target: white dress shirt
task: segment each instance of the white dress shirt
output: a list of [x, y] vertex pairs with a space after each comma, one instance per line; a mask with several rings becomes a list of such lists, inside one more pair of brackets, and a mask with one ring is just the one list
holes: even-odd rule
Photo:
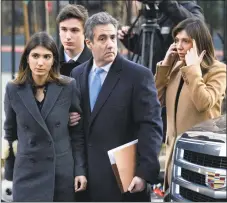
[[[64, 50], [64, 55], [66, 63], [67, 61], [68, 63], [70, 59], [71, 61], [71, 59]], [[78, 55], [77, 53], [77, 57], [76, 55], [72, 60], [74, 60], [76, 62], [79, 57], [80, 56], [82, 52], [81, 51]]]

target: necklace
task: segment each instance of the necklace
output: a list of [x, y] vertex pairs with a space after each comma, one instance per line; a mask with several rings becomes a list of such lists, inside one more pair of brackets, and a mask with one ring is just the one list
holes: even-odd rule
[[38, 90], [40, 92], [41, 89], [44, 89], [42, 90], [44, 94], [48, 91], [47, 90], [48, 83], [46, 83], [42, 85], [34, 85], [33, 83], [32, 87], [33, 93], [35, 96]]
[[44, 85], [34, 85], [35, 88], [38, 89], [44, 88], [47, 84], [42, 84]]

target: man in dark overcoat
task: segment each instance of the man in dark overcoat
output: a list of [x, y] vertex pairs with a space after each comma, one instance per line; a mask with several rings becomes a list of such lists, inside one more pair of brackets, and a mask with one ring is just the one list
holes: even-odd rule
[[[159, 153], [162, 140], [162, 129], [161, 112], [153, 77], [152, 72], [142, 66], [127, 60], [117, 53], [117, 22], [112, 16], [105, 12], [100, 12], [90, 17], [85, 24], [85, 35], [88, 48], [90, 48], [93, 56], [90, 60], [73, 69], [71, 76], [76, 79], [81, 93], [81, 102], [84, 115], [84, 125], [86, 137], [86, 145], [88, 181], [87, 197], [86, 201], [106, 201], [110, 202], [125, 201], [150, 201], [149, 194], [146, 187], [147, 183], [154, 183], [159, 173], [160, 168], [158, 158]], [[126, 193], [121, 194], [109, 160], [107, 152], [109, 150], [134, 140], [138, 138], [137, 155], [137, 162], [135, 175]]]

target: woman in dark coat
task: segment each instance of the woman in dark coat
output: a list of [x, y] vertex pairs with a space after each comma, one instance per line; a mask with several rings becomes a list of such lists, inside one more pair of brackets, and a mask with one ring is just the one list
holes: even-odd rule
[[52, 38], [46, 32], [41, 32], [33, 35], [24, 50], [21, 60], [18, 74], [15, 79], [7, 84], [4, 105], [6, 119], [4, 124], [5, 138], [9, 143], [10, 149], [12, 149], [12, 143], [18, 139], [17, 151], [15, 159], [11, 151], [5, 163], [5, 178], [8, 179], [13, 176], [13, 201], [19, 202], [24, 201], [28, 202], [33, 201], [43, 201], [47, 202], [56, 201], [75, 201], [75, 192], [85, 190], [87, 181], [85, 175], [84, 135], [82, 128], [82, 120], [74, 127], [68, 127], [69, 111], [76, 111], [81, 112], [79, 96], [75, 80], [59, 74], [59, 57], [56, 45]]

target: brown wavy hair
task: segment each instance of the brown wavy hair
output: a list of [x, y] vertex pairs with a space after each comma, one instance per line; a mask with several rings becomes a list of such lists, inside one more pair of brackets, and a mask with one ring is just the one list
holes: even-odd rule
[[75, 5], [69, 4], [64, 7], [63, 8], [59, 13], [56, 19], [57, 25], [58, 25], [63, 21], [73, 18], [77, 19], [81, 21], [84, 28], [84, 25], [88, 18], [88, 12], [86, 8], [84, 6], [80, 5]]
[[51, 68], [48, 76], [46, 82], [56, 82], [59, 84], [65, 84], [66, 81], [60, 76], [60, 72], [59, 55], [57, 47], [52, 37], [45, 32], [39, 32], [32, 35], [32, 36], [26, 45], [20, 61], [19, 70], [16, 77], [13, 81], [16, 85], [17, 84], [21, 85], [26, 83], [27, 82], [31, 82], [33, 81], [31, 71], [28, 63], [27, 62], [28, 57], [31, 51], [32, 50], [38, 46], [41, 46], [47, 49], [52, 52], [54, 60], [54, 62], [52, 68]]
[[206, 73], [212, 65], [214, 63], [215, 57], [214, 47], [211, 35], [208, 28], [205, 23], [197, 18], [189, 18], [182, 21], [173, 29], [172, 34], [173, 39], [175, 39], [176, 35], [183, 30], [185, 30], [188, 36], [193, 39], [195, 40], [197, 47], [198, 55], [200, 55], [204, 49], [206, 52], [201, 63], [201, 69], [203, 73]]

